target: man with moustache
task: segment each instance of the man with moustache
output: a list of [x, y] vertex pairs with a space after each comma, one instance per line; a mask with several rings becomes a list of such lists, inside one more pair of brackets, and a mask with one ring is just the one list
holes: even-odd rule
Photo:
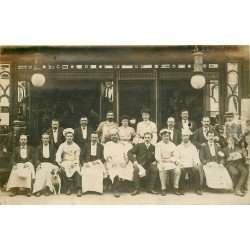
[[60, 127], [59, 124], [59, 120], [55, 119], [53, 119], [51, 123], [51, 125], [52, 127], [47, 130], [46, 133], [48, 133], [50, 138], [50, 144], [57, 150], [59, 148], [60, 144], [64, 142], [65, 140], [65, 139], [63, 135], [64, 128]]
[[170, 133], [170, 138], [171, 142], [173, 142], [176, 146], [180, 144], [181, 142], [181, 132], [180, 130], [175, 128], [175, 119], [173, 117], [169, 117], [167, 120], [167, 127], [164, 129], [167, 129]]

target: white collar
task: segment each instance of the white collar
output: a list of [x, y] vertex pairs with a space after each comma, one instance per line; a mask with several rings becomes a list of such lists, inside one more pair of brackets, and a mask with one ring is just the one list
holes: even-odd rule
[[49, 146], [49, 144], [47, 145], [42, 144], [44, 145], [42, 146], [48, 148]]
[[26, 149], [27, 147], [27, 145], [24, 146], [20, 145], [21, 150], [22, 149]]
[[182, 123], [188, 123], [189, 120], [187, 118], [186, 120], [182, 119]]

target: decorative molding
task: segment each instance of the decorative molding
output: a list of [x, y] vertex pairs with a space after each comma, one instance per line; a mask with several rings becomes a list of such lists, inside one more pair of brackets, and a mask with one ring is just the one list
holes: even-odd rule
[[121, 72], [120, 75], [120, 79], [153, 79], [155, 78], [153, 72], [143, 73], [135, 73]]
[[[191, 79], [194, 73], [192, 72], [162, 72], [159, 74], [159, 78], [162, 79]], [[206, 78], [215, 78], [215, 79], [219, 78], [219, 73], [217, 72], [204, 72], [205, 79]]]

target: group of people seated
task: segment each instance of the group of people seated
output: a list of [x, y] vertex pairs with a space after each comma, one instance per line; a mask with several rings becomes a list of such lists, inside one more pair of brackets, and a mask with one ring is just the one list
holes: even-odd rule
[[[41, 139], [42, 143], [35, 149], [27, 144], [28, 140], [27, 134], [18, 135], [18, 121], [13, 122], [14, 131], [8, 134], [4, 144], [4, 152], [10, 155], [10, 161], [12, 169], [7, 185], [7, 190], [11, 191], [10, 196], [16, 196], [20, 188], [24, 188], [28, 197], [33, 194], [38, 197], [44, 192], [47, 197], [55, 191], [52, 173], [58, 173], [62, 187], [69, 196], [72, 191], [72, 186], [77, 192], [79, 198], [88, 191], [103, 193], [103, 180], [107, 179], [112, 182], [114, 196], [120, 198], [121, 182], [125, 180], [133, 182], [132, 196], [138, 195], [141, 190], [141, 179], [145, 177], [148, 193], [165, 196], [171, 190], [176, 195], [184, 195], [186, 179], [190, 181], [193, 191], [198, 195], [202, 195], [202, 189], [205, 183], [207, 187], [213, 189], [234, 190], [236, 195], [241, 196], [246, 195], [249, 170], [247, 158], [246, 144], [240, 124], [233, 123], [233, 114], [226, 114], [227, 120], [224, 126], [211, 126], [209, 117], [202, 117], [202, 127], [197, 129], [195, 122], [190, 120], [188, 110], [182, 110], [180, 114], [181, 120], [176, 124], [174, 117], [169, 117], [165, 128], [161, 129], [158, 135], [156, 124], [150, 120], [150, 109], [141, 110], [142, 121], [137, 124], [136, 130], [129, 126], [130, 118], [126, 115], [122, 116], [120, 128], [114, 121], [114, 114], [111, 110], [106, 116], [106, 121], [102, 121], [95, 132], [88, 126], [88, 117], [84, 116], [80, 120], [80, 127], [75, 129], [70, 128], [64, 129], [60, 127], [57, 119], [52, 120], [52, 127], [42, 134]], [[160, 182], [160, 191], [157, 187], [158, 178]]]

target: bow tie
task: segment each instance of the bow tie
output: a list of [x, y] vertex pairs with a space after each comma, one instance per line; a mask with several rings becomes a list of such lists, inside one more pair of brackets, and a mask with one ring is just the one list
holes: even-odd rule
[[57, 130], [53, 130], [53, 132], [57, 132]]
[[22, 146], [21, 149], [25, 149], [25, 146]]

